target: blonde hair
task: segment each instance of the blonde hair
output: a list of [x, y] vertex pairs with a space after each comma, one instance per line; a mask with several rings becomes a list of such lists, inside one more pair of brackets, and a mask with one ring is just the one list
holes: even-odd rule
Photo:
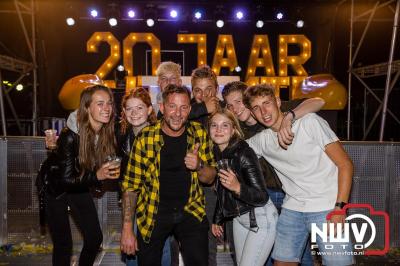
[[208, 131], [210, 131], [211, 122], [213, 117], [218, 114], [220, 114], [224, 116], [229, 119], [232, 123], [232, 128], [233, 126], [234, 133], [231, 139], [233, 139], [233, 141], [231, 142], [230, 140], [230, 143], [236, 143], [238, 141], [244, 138], [244, 135], [241, 129], [239, 122], [233, 113], [229, 110], [225, 108], [218, 108], [215, 112], [210, 115], [208, 123]]
[[156, 75], [159, 77], [163, 75], [167, 72], [170, 72], [175, 74], [176, 76], [181, 77], [181, 66], [171, 61], [165, 61], [167, 62], [162, 62], [158, 67], [156, 71]]

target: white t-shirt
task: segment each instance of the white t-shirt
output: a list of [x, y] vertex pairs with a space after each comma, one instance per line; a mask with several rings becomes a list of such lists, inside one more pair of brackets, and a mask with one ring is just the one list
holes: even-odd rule
[[325, 154], [325, 146], [330, 143], [338, 141], [338, 138], [330, 128], [327, 122], [316, 114], [308, 114], [293, 123], [292, 130], [295, 136], [291, 145], [285, 150], [280, 147], [278, 142], [277, 133], [270, 129], [266, 129], [249, 139], [247, 141], [259, 157], [264, 157], [275, 169], [282, 183], [282, 187], [286, 194], [282, 207], [292, 210], [302, 212], [317, 212], [333, 209], [336, 201], [338, 189], [338, 169], [331, 159]]

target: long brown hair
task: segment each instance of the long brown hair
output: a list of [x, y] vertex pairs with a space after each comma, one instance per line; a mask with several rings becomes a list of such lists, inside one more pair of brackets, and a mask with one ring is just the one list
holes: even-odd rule
[[[125, 134], [129, 126], [129, 122], [127, 120], [125, 112], [122, 110], [126, 108], [126, 104], [129, 99], [136, 98], [140, 99], [148, 108], [152, 107], [151, 98], [148, 92], [145, 88], [141, 87], [139, 87], [135, 89], [130, 91], [126, 94], [124, 96], [122, 99], [121, 108], [122, 106], [121, 117], [121, 134]], [[154, 124], [155, 123], [157, 118], [154, 109], [154, 107], [147, 119], [147, 120], [150, 124]]]
[[108, 155], [112, 155], [115, 154], [115, 148], [116, 144], [114, 132], [114, 107], [112, 110], [110, 121], [102, 126], [97, 135], [97, 142], [96, 139], [96, 134], [89, 121], [89, 116], [88, 109], [92, 101], [93, 94], [98, 91], [105, 91], [110, 97], [111, 101], [113, 101], [113, 95], [110, 89], [104, 86], [96, 85], [83, 90], [80, 97], [80, 104], [78, 110], [77, 117], [79, 136], [79, 163], [82, 169], [93, 170], [102, 165]]

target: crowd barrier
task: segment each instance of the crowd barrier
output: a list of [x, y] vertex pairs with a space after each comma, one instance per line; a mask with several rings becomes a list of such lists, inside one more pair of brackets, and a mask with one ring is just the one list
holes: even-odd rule
[[[40, 164], [47, 156], [43, 137], [9, 137], [0, 139], [0, 244], [17, 243], [30, 241], [34, 238], [38, 238], [40, 234], [39, 219], [39, 205], [35, 183], [36, 174]], [[355, 170], [350, 202], [369, 204], [376, 210], [385, 211], [390, 215], [390, 247], [400, 247], [400, 234], [399, 230], [400, 212], [400, 143], [356, 142], [343, 142], [345, 148], [353, 161]], [[114, 191], [109, 191], [97, 196], [95, 201], [101, 226], [103, 230], [104, 238], [103, 246], [107, 247], [118, 242], [121, 230], [121, 209], [118, 199], [118, 193]], [[371, 216], [377, 228], [377, 236], [374, 245], [378, 248], [383, 247], [385, 222], [382, 216]], [[75, 245], [81, 245], [82, 241], [79, 231], [71, 220], [72, 233]], [[350, 210], [349, 214], [354, 213], [355, 210]], [[365, 208], [364, 212], [368, 212]]]

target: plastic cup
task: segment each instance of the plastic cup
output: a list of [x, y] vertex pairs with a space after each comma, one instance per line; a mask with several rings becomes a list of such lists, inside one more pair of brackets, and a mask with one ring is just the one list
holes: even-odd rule
[[222, 160], [218, 160], [217, 163], [217, 167], [218, 171], [222, 169], [224, 170], [228, 170], [229, 167], [230, 169], [230, 160], [228, 159], [220, 159]]
[[56, 149], [57, 147], [57, 130], [53, 129], [48, 129], [46, 130], [45, 131], [45, 137], [46, 147], [51, 150]]
[[107, 156], [106, 161], [106, 162], [110, 162], [109, 170], [112, 170], [117, 172], [112, 176], [118, 176], [120, 175], [121, 159], [120, 157], [112, 155], [113, 156]]

